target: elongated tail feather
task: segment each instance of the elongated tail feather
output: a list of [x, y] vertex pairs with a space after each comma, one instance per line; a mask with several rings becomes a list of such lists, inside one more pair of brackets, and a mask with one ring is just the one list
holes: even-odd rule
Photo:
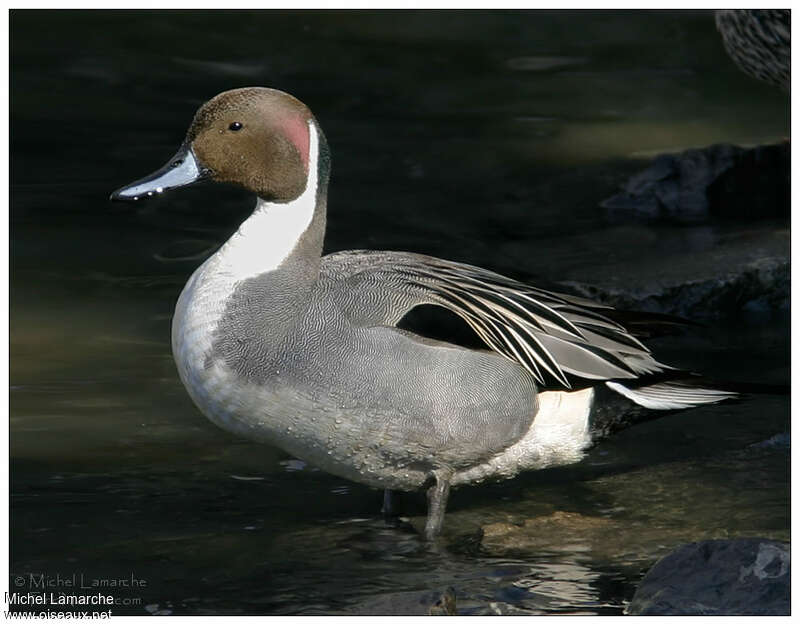
[[694, 386], [683, 381], [670, 381], [631, 388], [619, 382], [608, 381], [606, 386], [641, 406], [653, 410], [669, 410], [689, 408], [707, 404], [711, 404], [738, 397], [738, 393], [724, 390]]
[[[598, 440], [634, 425], [659, 418], [673, 411], [693, 408], [739, 398], [739, 392], [714, 387], [715, 383], [709, 381], [701, 377], [674, 371], [650, 376], [651, 382], [631, 381], [608, 381], [604, 384], [595, 386], [596, 400], [592, 410], [591, 421], [593, 440]], [[684, 376], [676, 379], [663, 379], [671, 375]]]

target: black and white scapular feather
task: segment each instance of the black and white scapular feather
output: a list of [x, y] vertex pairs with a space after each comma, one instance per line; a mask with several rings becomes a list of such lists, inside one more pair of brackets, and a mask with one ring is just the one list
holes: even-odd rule
[[[392, 285], [394, 308], [383, 321], [394, 323], [413, 306], [427, 304], [441, 306], [462, 318], [490, 349], [523, 366], [543, 389], [561, 390], [585, 387], [589, 384], [605, 383], [607, 387], [638, 405], [653, 410], [681, 409], [737, 397], [737, 391], [703, 387], [702, 378], [673, 368], [658, 361], [633, 332], [614, 319], [620, 317], [637, 318], [631, 314], [578, 296], [541, 289], [479, 267], [411, 253], [354, 250], [326, 256], [329, 265], [347, 264], [352, 291], [368, 299], [373, 287]], [[677, 322], [677, 317], [642, 313], [641, 318], [652, 317], [657, 322]]]

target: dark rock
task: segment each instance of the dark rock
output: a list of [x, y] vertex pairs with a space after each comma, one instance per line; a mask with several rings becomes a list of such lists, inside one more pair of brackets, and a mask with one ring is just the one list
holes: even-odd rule
[[779, 144], [760, 146], [750, 149], [737, 148], [732, 167], [720, 173], [707, 189], [708, 208], [711, 216], [727, 218], [741, 218], [747, 220], [788, 217], [790, 213], [790, 145], [787, 141]]
[[791, 441], [789, 432], [785, 432], [774, 435], [763, 441], [750, 445], [750, 447], [759, 448], [776, 449], [774, 448], [789, 450]]
[[454, 588], [447, 588], [444, 592], [432, 591], [415, 591], [388, 593], [371, 598], [353, 606], [349, 613], [355, 615], [368, 615], [409, 616], [422, 615], [445, 616], [456, 615], [456, 597]]
[[711, 217], [756, 219], [787, 217], [790, 211], [790, 146], [788, 142], [778, 144], [744, 148], [728, 144], [720, 144], [701, 149], [691, 149], [680, 153], [659, 155], [648, 168], [630, 178], [620, 193], [600, 203], [612, 221], [635, 219], [688, 224], [702, 223]]
[[619, 534], [619, 526], [612, 520], [600, 517], [591, 517], [571, 512], [557, 511], [548, 516], [525, 519], [519, 523], [507, 522], [497, 522], [481, 526], [481, 548], [493, 554], [512, 552], [529, 552], [534, 553], [538, 550], [551, 548], [557, 544], [559, 549], [584, 548], [588, 545], [600, 546]]
[[684, 545], [658, 561], [645, 576], [625, 613], [635, 615], [790, 615], [790, 555], [789, 544], [765, 539], [739, 539], [735, 540], [708, 540]]
[[676, 315], [695, 320], [732, 316], [743, 313], [767, 316], [777, 313], [788, 312], [790, 295], [790, 264], [788, 259], [767, 258], [738, 266], [731, 266], [726, 274], [711, 277], [701, 276], [683, 281], [663, 281], [641, 286], [632, 281], [629, 286], [622, 288], [611, 286], [570, 282], [565, 284], [580, 295], [591, 298], [624, 310], [641, 310]]
[[[769, 318], [785, 315], [789, 311], [790, 291], [790, 233], [789, 228], [769, 223], [721, 231], [708, 226], [675, 229], [686, 236], [708, 234], [708, 242], [694, 236], [695, 246], [680, 240], [668, 242], [663, 234], [659, 238], [653, 237], [654, 246], [660, 246], [651, 254], [641, 254], [634, 263], [627, 256], [611, 262], [600, 262], [571, 271], [561, 285], [577, 294], [623, 309], [672, 314], [698, 321], [726, 317]], [[650, 226], [641, 226], [643, 240], [647, 236]]]

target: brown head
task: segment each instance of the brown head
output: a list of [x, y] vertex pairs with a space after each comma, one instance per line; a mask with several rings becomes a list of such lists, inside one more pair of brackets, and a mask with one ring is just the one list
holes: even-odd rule
[[309, 122], [314, 116], [303, 103], [290, 95], [277, 90], [259, 87], [250, 87], [223, 92], [202, 105], [195, 115], [180, 150], [165, 166], [151, 175], [114, 192], [111, 199], [136, 199], [205, 179], [235, 184], [253, 192], [266, 201], [287, 202], [298, 197], [305, 189], [309, 168]]
[[209, 170], [212, 180], [236, 184], [256, 193], [265, 200], [284, 202], [294, 199], [304, 190], [308, 171], [309, 132], [308, 120], [312, 118], [311, 112], [302, 102], [283, 92], [271, 89], [254, 87], [226, 91], [216, 96], [198, 110], [187, 133], [187, 139], [200, 163]]

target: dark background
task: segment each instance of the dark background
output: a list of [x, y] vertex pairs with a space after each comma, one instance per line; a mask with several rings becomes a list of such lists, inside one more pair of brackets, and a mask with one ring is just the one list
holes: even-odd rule
[[[310, 105], [326, 133], [334, 155], [326, 249], [364, 248], [413, 250], [480, 265], [527, 280], [594, 286], [650, 309], [693, 314], [709, 325], [654, 344], [661, 359], [730, 379], [783, 383], [788, 377], [788, 304], [763, 289], [685, 305], [647, 294], [696, 280], [714, 281], [749, 264], [788, 257], [788, 219], [707, 220], [691, 225], [612, 218], [598, 205], [658, 153], [722, 142], [750, 145], [781, 141], [789, 136], [789, 98], [739, 72], [724, 52], [710, 12], [486, 12], [235, 12], [11, 11], [11, 372], [11, 573], [147, 579], [146, 589], [120, 591], [116, 613], [336, 614], [387, 593], [456, 587], [461, 613], [482, 614], [492, 601], [508, 613], [619, 613], [647, 566], [678, 543], [710, 537], [749, 535], [789, 538], [788, 401], [780, 396], [692, 411], [630, 430], [596, 448], [581, 464], [455, 492], [447, 518], [444, 551], [431, 553], [408, 529], [385, 527], [379, 516], [381, 493], [313, 470], [277, 450], [236, 439], [205, 421], [180, 386], [169, 351], [169, 324], [175, 300], [189, 274], [245, 217], [253, 201], [235, 188], [199, 187], [130, 207], [109, 204], [109, 192], [161, 166], [177, 147], [197, 106], [222, 90], [256, 84], [286, 90]], [[476, 535], [486, 523], [534, 518], [567, 511], [573, 523], [542, 530], [541, 543], [514, 551], [480, 545]], [[407, 495], [400, 503], [408, 516], [424, 513], [422, 496]]]

